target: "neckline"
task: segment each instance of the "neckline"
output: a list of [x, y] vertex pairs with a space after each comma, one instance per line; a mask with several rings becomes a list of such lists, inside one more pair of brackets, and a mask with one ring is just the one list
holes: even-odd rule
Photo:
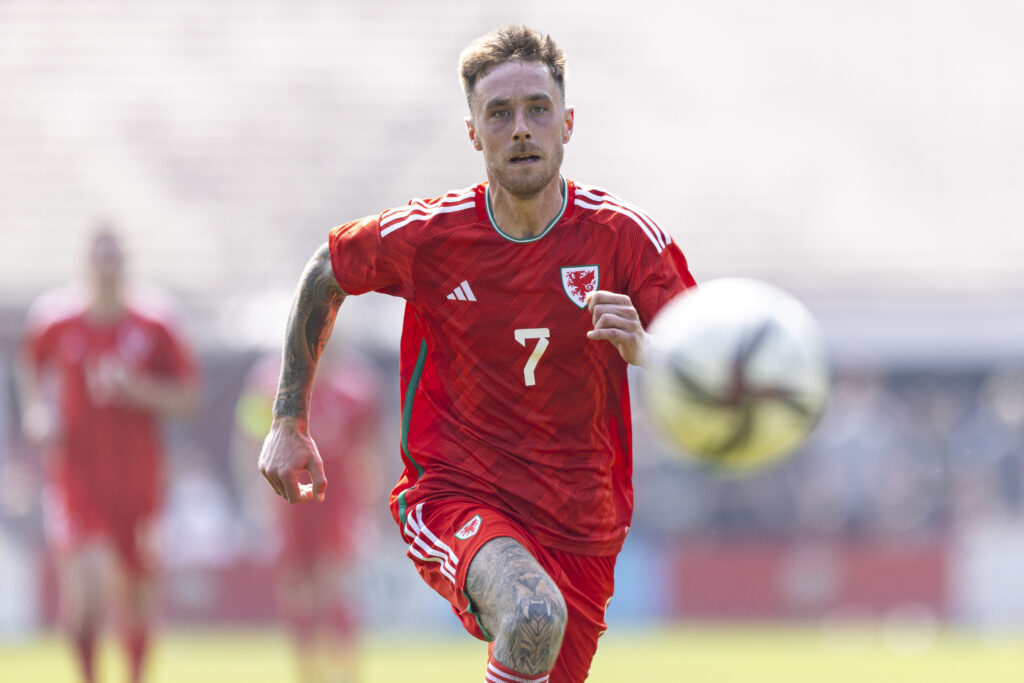
[[527, 243], [537, 241], [546, 235], [561, 219], [565, 214], [568, 203], [568, 187], [567, 182], [564, 176], [560, 176], [562, 191], [562, 204], [559, 211], [540, 234], [532, 237], [524, 238], [517, 238], [510, 235], [503, 231], [498, 225], [494, 217], [491, 206], [489, 185], [485, 188], [484, 197], [484, 203], [488, 219], [491, 225], [498, 234], [507, 240], [518, 243]]

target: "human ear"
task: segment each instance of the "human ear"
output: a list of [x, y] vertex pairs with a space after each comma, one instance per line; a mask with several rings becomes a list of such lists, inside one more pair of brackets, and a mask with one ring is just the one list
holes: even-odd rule
[[465, 121], [468, 131], [469, 136], [474, 148], [478, 151], [482, 151], [483, 147], [476, 135], [476, 133], [472, 117], [467, 117]]
[[570, 107], [566, 107], [563, 121], [562, 140], [563, 144], [568, 143], [572, 136], [574, 125], [574, 108]]

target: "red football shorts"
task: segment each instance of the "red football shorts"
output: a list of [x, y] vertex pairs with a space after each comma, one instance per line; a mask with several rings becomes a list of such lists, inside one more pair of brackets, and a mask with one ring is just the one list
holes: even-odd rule
[[48, 540], [54, 552], [61, 555], [72, 553], [84, 544], [99, 539], [106, 541], [113, 547], [125, 570], [135, 574], [146, 575], [152, 574], [157, 566], [156, 542], [155, 535], [157, 515], [155, 510], [141, 510], [137, 512], [120, 511], [111, 509], [98, 500], [89, 505], [83, 502], [74, 505], [60, 485], [48, 486], [44, 496], [45, 528]]
[[469, 566], [477, 551], [489, 540], [503, 536], [513, 537], [530, 552], [560, 588], [568, 609], [568, 620], [562, 647], [550, 678], [550, 683], [573, 683], [584, 680], [597, 647], [598, 638], [605, 631], [604, 612], [613, 592], [615, 556], [582, 556], [541, 546], [519, 525], [501, 513], [477, 503], [445, 500], [422, 502], [408, 509], [402, 534], [409, 547], [407, 553], [421, 576], [434, 590], [447, 599], [467, 631], [481, 640], [493, 640], [476, 617], [476, 611], [466, 592], [465, 585]]

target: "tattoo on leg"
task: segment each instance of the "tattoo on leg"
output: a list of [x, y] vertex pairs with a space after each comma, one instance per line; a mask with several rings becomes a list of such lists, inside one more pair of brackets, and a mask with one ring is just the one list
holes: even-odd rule
[[483, 624], [495, 637], [493, 656], [504, 665], [525, 675], [537, 674], [551, 669], [559, 652], [567, 619], [566, 605], [559, 589], [535, 559], [521, 544], [509, 537], [500, 537], [487, 542], [474, 557], [467, 575], [467, 591], [478, 611]]

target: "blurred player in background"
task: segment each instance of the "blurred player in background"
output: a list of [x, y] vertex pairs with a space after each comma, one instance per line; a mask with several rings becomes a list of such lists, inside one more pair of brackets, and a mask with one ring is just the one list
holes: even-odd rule
[[[281, 355], [277, 351], [254, 364], [236, 407], [236, 428], [233, 448], [243, 502], [254, 530], [274, 526], [269, 535], [277, 541], [277, 601], [292, 633], [296, 650], [299, 679], [302, 683], [349, 683], [358, 680], [358, 623], [355, 564], [359, 541], [365, 541], [374, 529], [368, 507], [380, 484], [374, 455], [378, 426], [379, 381], [369, 361], [351, 353], [327, 349], [319, 366], [309, 407], [312, 433], [319, 447], [325, 474], [332, 481], [332, 494], [319, 506], [292, 506], [271, 495], [252, 464], [271, 425], [273, 401], [281, 368]], [[256, 541], [266, 545], [268, 535], [261, 535]], [[273, 520], [262, 519], [269, 513]]]
[[[614, 564], [630, 523], [633, 499], [627, 363], [642, 364], [649, 341], [643, 327], [668, 300], [694, 284], [683, 255], [668, 234], [637, 208], [600, 189], [561, 177], [562, 150], [573, 134], [574, 110], [565, 104], [565, 56], [551, 39], [523, 26], [505, 26], [471, 44], [460, 57], [460, 73], [470, 112], [467, 123], [470, 142], [482, 153], [488, 182], [338, 226], [314, 255], [301, 278], [288, 326], [273, 425], [260, 457], [260, 469], [276, 492], [291, 502], [322, 500], [329, 491], [317, 445], [310, 437], [308, 400], [317, 363], [344, 297], [374, 290], [407, 299], [401, 351], [403, 473], [391, 496], [391, 509], [421, 578], [447, 599], [469, 633], [490, 643], [485, 679], [494, 682], [548, 681], [575, 682], [586, 679], [613, 589]], [[312, 473], [312, 487], [299, 485], [303, 470]]]
[[84, 682], [93, 683], [96, 645], [107, 613], [114, 604], [128, 655], [131, 682], [141, 681], [155, 609], [154, 574], [156, 567], [153, 532], [159, 516], [164, 476], [160, 418], [190, 414], [197, 406], [200, 391], [196, 360], [182, 339], [166, 306], [141, 304], [127, 294], [125, 283], [125, 257], [119, 237], [107, 226], [99, 226], [90, 241], [86, 260], [87, 280], [85, 289], [71, 288], [40, 298], [30, 311], [19, 367], [19, 387], [23, 410], [23, 431], [46, 455], [46, 528], [59, 578], [61, 618], [73, 643]]

